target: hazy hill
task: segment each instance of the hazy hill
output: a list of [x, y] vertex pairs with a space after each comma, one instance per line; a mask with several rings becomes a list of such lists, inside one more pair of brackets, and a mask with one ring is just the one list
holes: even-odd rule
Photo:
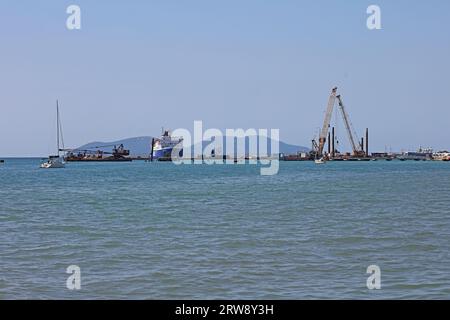
[[[148, 136], [141, 137], [137, 137], [129, 138], [121, 140], [108, 142], [102, 142], [98, 141], [92, 142], [79, 147], [78, 150], [100, 150], [110, 152], [114, 145], [118, 145], [123, 144], [125, 148], [130, 150], [130, 154], [133, 156], [148, 156], [150, 152], [151, 144], [152, 137]], [[288, 144], [280, 141], [280, 153], [289, 154], [295, 154], [298, 152], [308, 152], [310, 148]], [[208, 144], [208, 142], [204, 142], [204, 146]], [[227, 147], [224, 143], [224, 149]]]

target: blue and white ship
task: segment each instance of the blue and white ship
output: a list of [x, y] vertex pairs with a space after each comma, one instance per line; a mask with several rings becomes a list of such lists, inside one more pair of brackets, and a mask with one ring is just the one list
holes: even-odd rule
[[[153, 149], [153, 159], [156, 160], [160, 159], [163, 160], [170, 160], [173, 148], [184, 140], [180, 137], [172, 137], [170, 131], [166, 130], [163, 130], [163, 133], [159, 139], [154, 139], [153, 146], [152, 151]], [[182, 157], [182, 151], [181, 149], [179, 156]]]

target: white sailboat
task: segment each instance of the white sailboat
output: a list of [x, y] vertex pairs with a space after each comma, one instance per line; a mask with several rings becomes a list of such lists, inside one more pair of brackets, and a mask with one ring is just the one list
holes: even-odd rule
[[[49, 156], [49, 158], [44, 162], [40, 165], [40, 168], [48, 169], [51, 168], [64, 168], [65, 166], [64, 158], [60, 156], [60, 150], [61, 152], [64, 148], [64, 144], [62, 132], [62, 128], [60, 120], [59, 112], [59, 108], [58, 99], [56, 108], [57, 114], [57, 155]], [[61, 150], [60, 145], [60, 135], [63, 148]]]

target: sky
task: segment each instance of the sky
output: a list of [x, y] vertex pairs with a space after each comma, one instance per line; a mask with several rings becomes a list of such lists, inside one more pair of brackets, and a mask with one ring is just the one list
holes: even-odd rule
[[[370, 127], [370, 151], [415, 150], [421, 146], [450, 150], [449, 128], [450, 114], [450, 0], [417, 1], [341, 0], [290, 1], [286, 0], [189, 0], [128, 1], [46, 0], [38, 1], [0, 0], [0, 156], [44, 156], [55, 152], [55, 104], [59, 100], [66, 147], [76, 147], [91, 141], [111, 141], [136, 136], [159, 135], [162, 127], [171, 129], [184, 128], [192, 130], [194, 120], [202, 120], [204, 128], [233, 128], [280, 129], [280, 139], [287, 143], [308, 146], [322, 124], [328, 96], [333, 85], [338, 87], [358, 135], [362, 136], [365, 128]], [[81, 30], [68, 30], [66, 9], [71, 3], [81, 7]], [[368, 30], [366, 7], [376, 3], [381, 9], [381, 30]], [[340, 121], [337, 131], [345, 148], [346, 138], [344, 127]]]

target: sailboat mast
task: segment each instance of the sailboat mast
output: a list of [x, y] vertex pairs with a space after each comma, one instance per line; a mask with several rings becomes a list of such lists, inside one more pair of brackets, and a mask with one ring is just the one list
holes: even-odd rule
[[57, 154], [59, 157], [59, 148], [60, 150], [59, 146], [60, 144], [59, 137], [59, 133], [60, 129], [59, 122], [59, 104], [57, 99], [56, 103], [57, 119]]

